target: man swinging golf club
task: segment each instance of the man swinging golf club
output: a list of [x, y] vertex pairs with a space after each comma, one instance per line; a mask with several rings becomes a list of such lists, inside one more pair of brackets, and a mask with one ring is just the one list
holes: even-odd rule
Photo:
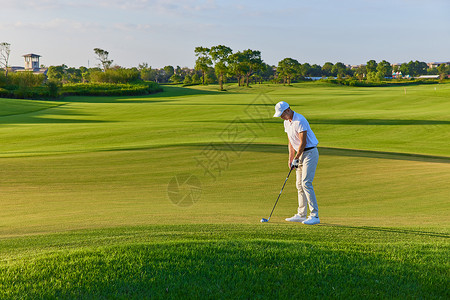
[[[284, 121], [284, 127], [288, 137], [289, 155], [288, 168], [296, 167], [296, 186], [298, 190], [298, 202], [299, 204], [297, 212], [294, 216], [286, 219], [286, 221], [295, 222], [301, 222], [307, 225], [314, 225], [320, 223], [318, 212], [318, 205], [312, 183], [314, 178], [319, 156], [317, 148], [318, 141], [310, 127], [308, 122], [305, 117], [297, 113], [291, 109], [288, 103], [282, 101], [275, 104], [275, 113], [273, 117], [281, 117]], [[310, 214], [307, 219], [307, 203], [309, 207]]]

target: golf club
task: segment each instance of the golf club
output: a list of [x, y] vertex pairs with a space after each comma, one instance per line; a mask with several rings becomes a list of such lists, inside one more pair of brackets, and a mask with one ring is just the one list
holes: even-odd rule
[[275, 208], [280, 197], [286, 183], [289, 177], [292, 170], [293, 170], [294, 166], [291, 166], [290, 170], [287, 176], [281, 189], [274, 206], [272, 210], [268, 219], [263, 218], [259, 221], [262, 223], [267, 222], [269, 222], [270, 219]]

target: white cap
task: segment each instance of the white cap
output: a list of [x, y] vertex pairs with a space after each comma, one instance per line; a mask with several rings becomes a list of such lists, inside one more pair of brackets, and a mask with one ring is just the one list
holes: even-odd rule
[[279, 101], [275, 106], [275, 115], [274, 113], [273, 117], [280, 117], [284, 111], [288, 108], [289, 108], [289, 104], [283, 101]]

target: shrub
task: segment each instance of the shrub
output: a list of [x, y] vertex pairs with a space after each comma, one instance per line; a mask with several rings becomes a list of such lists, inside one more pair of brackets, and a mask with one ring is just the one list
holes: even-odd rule
[[0, 88], [0, 98], [9, 98], [11, 97], [11, 93], [10, 91], [3, 88]]
[[100, 83], [89, 83], [67, 84], [63, 86], [62, 90], [62, 94], [65, 96], [73, 95], [82, 96], [114, 96], [137, 95], [144, 95], [158, 92], [162, 92], [162, 88], [157, 84], [153, 82], [140, 82], [142, 83], [130, 84], [122, 84]]
[[192, 83], [192, 79], [190, 75], [188, 74], [187, 74], [184, 79], [183, 82], [184, 85], [190, 85]]
[[33, 74], [33, 72], [28, 71], [25, 71], [21, 72], [12, 72], [8, 73], [8, 76], [6, 80], [6, 86], [16, 87], [11, 89], [25, 89], [33, 87], [41, 86], [45, 80], [45, 75], [43, 74]]
[[144, 95], [159, 92], [163, 90], [157, 83], [151, 82], [144, 82], [133, 84], [122, 84], [100, 83], [77, 83], [65, 84], [63, 87], [58, 81], [50, 80], [43, 85], [35, 87], [16, 86], [11, 89], [11, 86], [7, 88], [0, 88], [0, 97], [11, 98], [36, 99], [53, 99], [62, 96], [78, 95], [79, 96], [116, 96], [139, 95]]
[[104, 72], [100, 71], [94, 71], [90, 76], [91, 82], [104, 83], [124, 83], [122, 84], [136, 82], [140, 80], [140, 72], [136, 68], [126, 69], [120, 68], [122, 69], [108, 69]]
[[181, 76], [177, 74], [175, 74], [171, 76], [169, 80], [169, 81], [174, 83], [177, 84], [181, 82], [182, 80]]
[[4, 87], [7, 83], [7, 77], [6, 77], [4, 72], [6, 72], [2, 69], [0, 69], [0, 87]]
[[196, 72], [192, 77], [192, 82], [193, 84], [197, 84], [201, 83], [201, 80], [198, 74]]
[[48, 95], [50, 98], [58, 98], [59, 96], [59, 92], [62, 85], [57, 81], [55, 80], [48, 80], [45, 85], [46, 85], [47, 89]]

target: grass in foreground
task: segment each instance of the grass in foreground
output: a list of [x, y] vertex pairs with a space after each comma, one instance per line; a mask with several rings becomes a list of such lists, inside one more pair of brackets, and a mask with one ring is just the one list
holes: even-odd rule
[[280, 298], [291, 299], [295, 297], [372, 299], [381, 298], [405, 298], [448, 299], [449, 267], [448, 253], [449, 249], [448, 234], [416, 230], [367, 227], [352, 227], [325, 225], [310, 227], [293, 224], [269, 224], [252, 225], [202, 225], [152, 226], [89, 231], [77, 231], [69, 233], [0, 240], [0, 299], [71, 298], [199, 298]]

